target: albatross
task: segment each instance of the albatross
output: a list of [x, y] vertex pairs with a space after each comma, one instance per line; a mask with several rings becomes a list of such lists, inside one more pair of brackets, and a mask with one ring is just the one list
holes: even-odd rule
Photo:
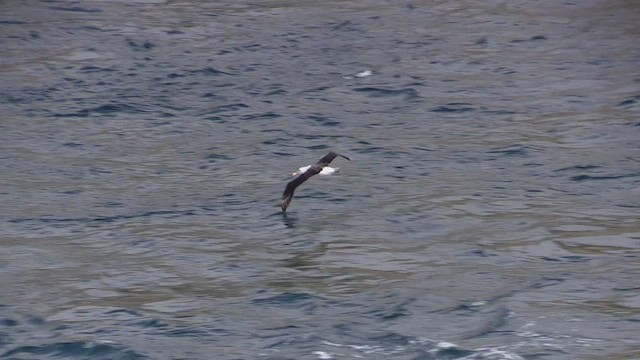
[[291, 201], [296, 188], [308, 179], [316, 174], [325, 175], [330, 175], [336, 172], [339, 169], [328, 166], [334, 158], [335, 159], [338, 155], [350, 161], [350, 158], [334, 152], [329, 152], [315, 164], [302, 167], [292, 174], [297, 177], [287, 184], [282, 197], [281, 207], [283, 212], [285, 212]]

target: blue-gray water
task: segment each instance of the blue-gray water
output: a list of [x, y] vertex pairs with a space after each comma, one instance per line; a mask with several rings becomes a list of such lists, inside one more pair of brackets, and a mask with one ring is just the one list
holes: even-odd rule
[[[26, 1], [3, 1], [0, 20], [0, 359], [640, 359], [640, 93], [639, 2], [630, 1], [320, 1]], [[299, 189], [285, 217], [279, 212], [279, 198], [294, 169], [317, 161], [330, 149], [352, 158], [334, 160], [343, 173], [332, 177], [313, 177]]]

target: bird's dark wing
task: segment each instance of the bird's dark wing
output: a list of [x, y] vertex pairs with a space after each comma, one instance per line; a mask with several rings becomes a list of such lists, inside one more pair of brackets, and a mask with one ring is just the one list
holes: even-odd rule
[[323, 167], [329, 165], [333, 159], [334, 160], [337, 156], [340, 156], [350, 161], [350, 158], [347, 157], [343, 155], [335, 153], [336, 152], [330, 152], [327, 154], [317, 162], [317, 165], [319, 165]]
[[294, 194], [296, 188], [312, 176], [317, 174], [323, 169], [318, 166], [312, 166], [312, 167], [288, 183], [283, 193], [281, 205], [282, 211], [285, 212], [291, 201]]

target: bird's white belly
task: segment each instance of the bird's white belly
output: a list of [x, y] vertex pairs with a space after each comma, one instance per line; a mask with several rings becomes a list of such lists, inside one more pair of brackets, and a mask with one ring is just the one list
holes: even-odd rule
[[[320, 175], [331, 175], [335, 173], [340, 169], [338, 168], [334, 168], [327, 166], [323, 168], [319, 174]], [[297, 176], [301, 174], [306, 172], [311, 166], [312, 165], [307, 165], [309, 166], [302, 167], [292, 174], [293, 176]]]
[[323, 168], [319, 174], [320, 175], [331, 175], [335, 173], [337, 169], [335, 168], [329, 167], [327, 166]]

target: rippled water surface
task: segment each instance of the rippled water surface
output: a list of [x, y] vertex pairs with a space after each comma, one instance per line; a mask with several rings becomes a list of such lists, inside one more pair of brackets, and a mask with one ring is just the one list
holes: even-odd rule
[[[0, 22], [0, 359], [640, 359], [640, 147], [640, 92], [639, 3], [631, 1], [281, 1], [4, 1]], [[332, 149], [351, 157], [332, 162], [342, 170], [337, 176], [313, 178], [299, 188], [286, 216], [279, 211], [280, 196], [294, 169], [316, 161]]]

